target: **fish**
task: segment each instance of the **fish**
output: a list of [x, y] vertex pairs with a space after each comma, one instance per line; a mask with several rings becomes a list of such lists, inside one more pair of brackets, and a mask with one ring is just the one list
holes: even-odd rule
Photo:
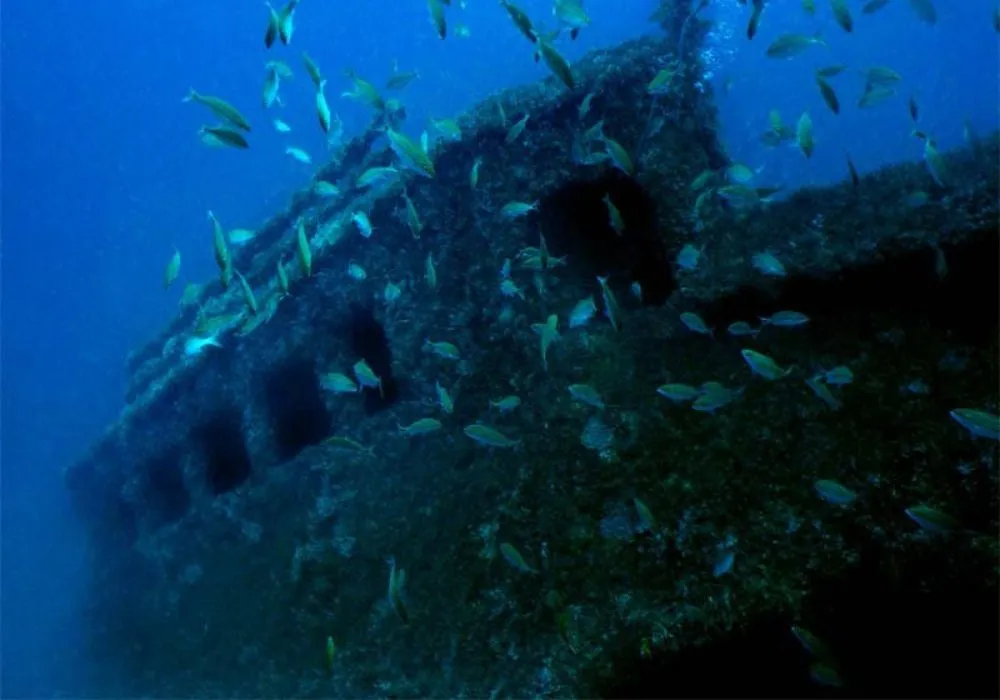
[[881, 86], [873, 86], [866, 89], [857, 102], [858, 108], [870, 108], [879, 105], [896, 94], [896, 90], [892, 88]]
[[816, 684], [829, 687], [843, 687], [843, 680], [836, 669], [828, 663], [822, 662], [813, 662], [809, 668], [809, 675], [811, 680]]
[[385, 111], [386, 107], [385, 101], [371, 82], [367, 81], [356, 74], [352, 69], [349, 68], [344, 71], [345, 76], [352, 82], [354, 88], [353, 91], [342, 93], [342, 97], [350, 99], [366, 104], [371, 107], [380, 112]]
[[275, 118], [272, 123], [276, 131], [280, 133], [288, 133], [291, 131], [291, 127], [287, 123], [280, 119]]
[[332, 674], [334, 667], [334, 663], [337, 649], [336, 644], [332, 636], [328, 636], [326, 642], [325, 650], [327, 671]]
[[175, 252], [171, 257], [165, 269], [163, 285], [165, 289], [169, 288], [176, 280], [178, 278], [181, 266], [181, 255], [179, 250], [175, 248]]
[[816, 75], [825, 78], [830, 78], [835, 77], [843, 72], [848, 67], [842, 63], [829, 66], [823, 67], [816, 70]]
[[752, 12], [747, 25], [746, 34], [748, 40], [752, 40], [757, 34], [765, 3], [764, 0], [754, 0]]
[[744, 184], [751, 181], [754, 176], [754, 172], [746, 165], [739, 163], [734, 163], [727, 168], [725, 174], [728, 181], [735, 183]]
[[610, 192], [602, 198], [608, 212], [610, 226], [614, 230], [616, 234], [620, 236], [624, 234], [625, 228], [624, 220], [620, 211], [611, 199]]
[[383, 292], [383, 298], [385, 302], [390, 304], [393, 303], [401, 297], [402, 291], [399, 286], [388, 280]]
[[725, 575], [731, 572], [735, 561], [735, 554], [734, 550], [728, 547], [724, 547], [718, 551], [713, 568], [713, 576], [717, 578]]
[[618, 142], [611, 138], [606, 136], [602, 136], [607, 154], [614, 166], [626, 175], [631, 176], [635, 175], [635, 166], [627, 150]]
[[554, 342], [559, 338], [558, 325], [558, 316], [555, 314], [550, 314], [545, 323], [538, 323], [532, 324], [531, 328], [540, 337], [540, 350], [543, 362], [543, 366], [547, 371], [547, 353], [550, 346]]
[[424, 278], [427, 285], [432, 289], [437, 287], [438, 280], [432, 252], [428, 254], [425, 260], [425, 271]]
[[357, 228], [362, 238], [371, 238], [373, 233], [375, 232], [375, 228], [367, 217], [369, 216], [362, 211], [357, 211], [351, 214], [351, 220]]
[[519, 218], [538, 210], [539, 205], [539, 201], [531, 202], [511, 201], [504, 205], [501, 211], [502, 216], [511, 220]]
[[815, 395], [819, 398], [831, 409], [836, 411], [842, 407], [842, 403], [835, 397], [826, 384], [823, 384], [821, 375], [804, 380], [805, 383]]
[[185, 355], [190, 357], [198, 355], [205, 349], [209, 347], [214, 347], [221, 348], [222, 346], [215, 335], [205, 337], [199, 336], [192, 336], [186, 339], [184, 346]]
[[538, 39], [538, 35], [533, 26], [531, 19], [525, 12], [508, 0], [499, 0], [502, 7], [507, 11], [508, 15], [516, 27], [531, 43], [535, 43]]
[[755, 337], [759, 334], [760, 329], [754, 329], [747, 321], [737, 321], [730, 324], [727, 328], [727, 332], [734, 337], [748, 336]]
[[384, 397], [384, 392], [381, 378], [375, 373], [363, 358], [353, 365], [353, 371], [360, 385], [366, 388], [378, 388], [380, 395]]
[[702, 393], [701, 389], [686, 384], [674, 383], [668, 383], [660, 386], [656, 389], [656, 393], [674, 402], [681, 402], [692, 401], [699, 397]]
[[743, 393], [743, 389], [733, 389], [725, 387], [720, 382], [710, 381], [704, 383], [701, 387], [701, 394], [696, 398], [692, 404], [692, 409], [699, 412], [715, 413], [714, 411], [730, 403]]
[[792, 368], [784, 369], [779, 366], [773, 359], [768, 356], [751, 349], [742, 349], [741, 354], [754, 374], [756, 374], [770, 381], [776, 380], [787, 376], [792, 370]]
[[301, 56], [307, 73], [316, 88], [320, 89], [325, 81], [323, 77], [320, 69], [313, 59], [304, 51]]
[[432, 341], [428, 338], [425, 338], [423, 348], [431, 353], [443, 358], [451, 360], [457, 360], [461, 359], [461, 355], [459, 349], [452, 343], [445, 341]]
[[397, 568], [395, 557], [389, 559], [390, 568], [387, 597], [390, 608], [395, 612], [404, 625], [408, 624], [409, 618], [408, 611], [403, 599], [402, 591], [406, 581], [405, 570]]
[[476, 189], [479, 179], [479, 172], [482, 165], [482, 158], [477, 158], [474, 162], [470, 171], [469, 179], [470, 189]]
[[249, 144], [245, 137], [239, 132], [226, 126], [201, 126], [198, 131], [198, 134], [202, 139], [206, 143], [213, 146], [222, 146], [240, 149], [245, 149], [249, 148]]
[[800, 644], [812, 657], [832, 663], [834, 658], [829, 647], [824, 641], [802, 626], [794, 625], [789, 628]]
[[844, 386], [852, 383], [854, 379], [853, 373], [849, 367], [841, 365], [821, 373], [819, 376], [826, 384], [837, 386]]
[[427, 5], [431, 23], [435, 27], [435, 32], [440, 39], [444, 40], [447, 36], [447, 25], [445, 13], [445, 4], [440, 0], [427, 0]]
[[272, 7], [270, 3], [265, 4], [269, 12], [269, 17], [265, 34], [265, 47], [270, 49], [279, 35], [279, 29], [281, 22], [280, 14]]
[[573, 398], [592, 407], [603, 409], [605, 405], [599, 393], [592, 386], [585, 384], [573, 384], [568, 387], [568, 391]]
[[862, 14], [870, 15], [874, 14], [889, 4], [890, 0], [869, 0], [861, 9]]
[[828, 82], [818, 75], [814, 78], [824, 101], [830, 110], [835, 114], [839, 114], [840, 110], [840, 105], [839, 100], [833, 88]]
[[947, 168], [943, 157], [938, 150], [935, 142], [930, 138], [926, 138], [924, 145], [924, 161], [927, 170], [936, 184], [940, 187], [946, 187], [949, 179]]
[[800, 54], [811, 47], [816, 46], [828, 46], [819, 34], [811, 36], [802, 34], [789, 33], [780, 36], [768, 46], [765, 53], [769, 58], [789, 58]]
[[462, 139], [462, 131], [457, 121], [453, 119], [431, 119], [430, 121], [432, 128], [444, 138], [451, 141], [456, 141]]
[[332, 183], [326, 180], [317, 180], [313, 185], [313, 192], [320, 197], [331, 197], [338, 196], [340, 192], [339, 188]]
[[591, 19], [583, 9], [581, 0], [554, 0], [553, 10], [553, 14], [562, 26], [570, 29], [570, 37], [573, 41], [578, 37], [580, 30], [590, 25]]
[[814, 150], [813, 127], [811, 119], [808, 112], [804, 112], [798, 121], [796, 129], [796, 141], [799, 149], [807, 159], [810, 158]]
[[915, 97], [911, 95], [908, 99], [908, 110], [911, 120], [916, 123], [919, 118], [919, 108], [917, 103]]
[[220, 271], [220, 281], [224, 289], [227, 289], [232, 277], [232, 266], [230, 253], [228, 248], [227, 239], [224, 230], [212, 211], [208, 211], [208, 217], [213, 226], [213, 244], [215, 260]]
[[697, 268], [703, 249], [698, 248], [691, 244], [686, 244], [678, 254], [675, 259], [675, 263], [681, 269], [691, 271]]
[[288, 146], [285, 150], [285, 153], [294, 159], [304, 164], [312, 164], [312, 158], [307, 152], [300, 148], [292, 146]]
[[499, 546], [500, 551], [504, 558], [511, 566], [520, 571], [525, 573], [538, 574], [537, 570], [529, 566], [515, 546], [506, 542], [502, 542]]
[[814, 489], [823, 500], [836, 505], [849, 505], [858, 499], [858, 494], [854, 491], [833, 480], [822, 479], [814, 482]]
[[923, 504], [919, 504], [904, 510], [905, 514], [920, 526], [923, 530], [934, 533], [940, 533], [951, 532], [959, 527], [958, 521], [950, 515], [936, 508]]
[[850, 179], [851, 179], [852, 187], [857, 188], [860, 184], [860, 177], [855, 165], [854, 164], [852, 159], [849, 154], [845, 153], [846, 162], [848, 167]]
[[325, 390], [335, 393], [356, 393], [360, 391], [359, 385], [349, 377], [341, 373], [335, 373], [331, 372], [325, 374], [320, 377], [320, 387]]
[[387, 128], [386, 133], [391, 148], [405, 168], [425, 177], [434, 178], [436, 174], [433, 162], [427, 153], [416, 143], [404, 135], [391, 128]]
[[656, 529], [657, 523], [656, 519], [651, 510], [642, 500], [637, 497], [633, 497], [633, 503], [638, 517], [639, 527], [642, 532], [650, 532]]
[[347, 275], [351, 278], [357, 281], [361, 281], [367, 278], [367, 274], [364, 268], [360, 265], [352, 261], [347, 265]]
[[439, 420], [432, 418], [422, 418], [406, 426], [397, 424], [399, 432], [405, 435], [410, 436], [425, 435], [440, 430], [442, 425]]
[[248, 308], [252, 315], [257, 315], [258, 311], [258, 305], [252, 289], [250, 285], [242, 274], [237, 271], [235, 274], [240, 285], [244, 300]]
[[851, 33], [853, 30], [853, 20], [848, 7], [846, 0], [831, 0], [831, 8], [833, 12], [835, 20], [840, 27], [846, 32]]
[[490, 401], [490, 406], [497, 409], [502, 413], [506, 413], [517, 408], [521, 403], [521, 399], [515, 395], [510, 395], [499, 399]]
[[265, 78], [264, 86], [262, 92], [262, 103], [265, 108], [270, 108], [278, 99], [278, 93], [280, 86], [280, 77], [277, 71], [273, 68], [268, 68]]
[[919, 19], [923, 22], [931, 25], [935, 25], [937, 21], [937, 12], [931, 0], [909, 0], [910, 7], [916, 14]]
[[373, 457], [375, 456], [373, 447], [364, 445], [349, 437], [336, 435], [325, 438], [322, 442], [323, 446], [349, 450], [367, 455]]
[[713, 336], [713, 329], [709, 328], [701, 317], [697, 313], [691, 312], [682, 312], [679, 318], [683, 325], [693, 332], [709, 336]]
[[802, 326], [808, 324], [810, 319], [804, 314], [794, 311], [779, 311], [768, 317], [758, 317], [762, 324], [788, 328]]
[[517, 141], [526, 127], [530, 116], [529, 114], [525, 114], [522, 118], [510, 127], [505, 137], [505, 142], [507, 145], [511, 145]]
[[765, 252], [752, 255], [752, 267], [767, 276], [781, 277], [785, 277], [787, 273], [782, 263], [772, 254], [768, 252]]
[[959, 408], [948, 412], [951, 417], [974, 436], [994, 440], [1000, 440], [1000, 416], [979, 409]]
[[601, 288], [604, 308], [604, 314], [611, 324], [615, 331], [620, 330], [620, 313], [618, 304], [614, 294], [608, 284], [608, 278], [603, 276], [598, 276], [597, 279]]
[[280, 258], [276, 263], [276, 274], [279, 291], [282, 296], [286, 296], [290, 294], [290, 283], [282, 260]]
[[318, 121], [322, 130], [326, 134], [330, 133], [331, 126], [331, 112], [324, 91], [327, 80], [321, 80], [318, 85], [315, 99]]
[[592, 295], [580, 301], [572, 308], [569, 317], [569, 328], [575, 328], [585, 326], [590, 322], [596, 313], [597, 308]]
[[476, 442], [488, 446], [506, 448], [518, 446], [521, 441], [508, 438], [494, 428], [485, 425], [480, 423], [474, 423], [466, 426], [463, 431], [465, 435]]
[[885, 86], [892, 85], [901, 81], [902, 77], [898, 72], [891, 68], [884, 66], [874, 66], [867, 69], [866, 74], [866, 88], [877, 86]]
[[206, 106], [221, 119], [244, 131], [251, 132], [251, 126], [244, 116], [232, 105], [228, 102], [218, 97], [202, 95], [191, 87], [187, 96], [183, 98], [182, 102], [194, 102]]
[[306, 232], [304, 223], [301, 219], [297, 222], [296, 231], [296, 252], [302, 274], [305, 278], [311, 276], [312, 268], [312, 255], [310, 246]]
[[385, 85], [386, 89], [396, 91], [404, 89], [415, 80], [420, 79], [420, 74], [417, 70], [401, 72], [394, 70], [393, 74], [390, 76]]
[[501, 294], [505, 297], [512, 297], [516, 296], [523, 300], [525, 297], [523, 290], [511, 279], [507, 278], [502, 280], [500, 287]]
[[558, 52], [550, 42], [539, 34], [536, 34], [536, 44], [539, 54], [550, 71], [570, 90], [575, 89], [575, 79], [570, 66], [566, 59]]

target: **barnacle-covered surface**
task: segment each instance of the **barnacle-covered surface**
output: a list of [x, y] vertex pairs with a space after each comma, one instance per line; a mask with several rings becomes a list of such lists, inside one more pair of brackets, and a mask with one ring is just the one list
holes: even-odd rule
[[[921, 163], [897, 165], [843, 186], [797, 192], [782, 200], [741, 210], [716, 201], [695, 211], [692, 179], [727, 162], [713, 137], [714, 107], [693, 74], [679, 74], [674, 92], [652, 99], [645, 85], [669, 60], [679, 32], [697, 47], [697, 26], [678, 21], [668, 41], [645, 39], [592, 55], [574, 66], [581, 86], [570, 94], [552, 80], [502, 93], [462, 118], [463, 139], [435, 147], [436, 179], [408, 179], [406, 189], [424, 224], [417, 239], [406, 225], [399, 190], [358, 192], [350, 185], [363, 169], [392, 160], [371, 130], [319, 176], [341, 186], [341, 197], [323, 202], [303, 193], [234, 261], [259, 296], [261, 316], [247, 317], [238, 288], [208, 287], [201, 298], [207, 318], [229, 317], [221, 348], [186, 358], [183, 343], [203, 319], [188, 309], [132, 361], [131, 405], [65, 477], [94, 545], [89, 651], [105, 672], [93, 682], [107, 694], [185, 697], [459, 697], [787, 693], [807, 694], [808, 658], [787, 631], [794, 621], [829, 639], [846, 682], [869, 693], [928, 691], [941, 667], [970, 682], [996, 683], [997, 443], [973, 439], [947, 415], [955, 407], [997, 408], [997, 140], [947, 156], [954, 182], [936, 189]], [[657, 396], [660, 383], [711, 381], [743, 392], [711, 414]], [[619, 332], [602, 318], [569, 329], [568, 313], [581, 298], [600, 295], [595, 276], [608, 276], [622, 312]], [[321, 389], [320, 374], [349, 370], [362, 357], [382, 376], [384, 390], [344, 396]], [[637, 162], [634, 178], [609, 166], [581, 136], [600, 119]], [[755, 338], [726, 336], [725, 325], [784, 309], [810, 314], [806, 328], [765, 327]], [[851, 367], [856, 381], [835, 390], [839, 411], [819, 400], [802, 380], [841, 363]], [[937, 537], [923, 533], [903, 511], [923, 502], [954, 515], [963, 529]], [[777, 382], [751, 376], [739, 349], [750, 346], [797, 370]], [[487, 448], [465, 437], [462, 428], [480, 420], [521, 441], [517, 449]], [[517, 252], [540, 242], [567, 264], [540, 272], [520, 269]], [[861, 495], [850, 507], [827, 504], [812, 488], [817, 479], [836, 479]], [[406, 623], [387, 603], [388, 558], [405, 570]], [[315, 254], [311, 277], [295, 271], [294, 225], [303, 219]], [[549, 348], [546, 371], [532, 324], [560, 316], [561, 337]], [[766, 250], [786, 264], [787, 278], [764, 278], [749, 262]], [[688, 241], [705, 248], [697, 270], [675, 270], [673, 256]], [[497, 271], [508, 257], [525, 298], [501, 296]], [[443, 421], [439, 432], [407, 438], [396, 427], [432, 415]], [[693, 334], [677, 320], [682, 310], [702, 312], [716, 337]], [[425, 338], [454, 342], [462, 359], [448, 360], [423, 350]], [[601, 393], [604, 409], [581, 404], [566, 389], [584, 383]], [[536, 213], [510, 221], [499, 210], [508, 201], [540, 202]], [[609, 193], [622, 211], [626, 233], [613, 233], [602, 198]], [[293, 272], [290, 296], [278, 296], [273, 272], [279, 259]], [[349, 221], [354, 211], [369, 211], [376, 235], [364, 240]], [[518, 570], [499, 553], [500, 542], [514, 545], [534, 572]], [[444, 414], [434, 403], [436, 383], [454, 396], [454, 414]], [[523, 399], [518, 409], [501, 415], [489, 402], [512, 393]], [[375, 454], [322, 444], [331, 435], [352, 438]], [[521, 139], [507, 144], [508, 127], [529, 113]], [[386, 303], [381, 290], [390, 279], [403, 289], [400, 299]], [[833, 618], [853, 621], [857, 637], [834, 631]], [[363, 282], [346, 277], [349, 260], [369, 271]], [[438, 268], [436, 288], [423, 279], [429, 254]], [[648, 505], [655, 522], [638, 517], [634, 498]], [[330, 667], [324, 655], [328, 636], [338, 648]], [[468, 177], [476, 159], [483, 159], [475, 190]], [[908, 196], [919, 189], [932, 193], [919, 207]], [[591, 110], [581, 118], [580, 101], [591, 92]], [[640, 281], [642, 302], [629, 292]]]

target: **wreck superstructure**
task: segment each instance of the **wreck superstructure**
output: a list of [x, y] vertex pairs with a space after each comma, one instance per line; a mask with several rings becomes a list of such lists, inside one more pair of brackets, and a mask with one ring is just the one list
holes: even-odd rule
[[[434, 147], [435, 178], [406, 177], [404, 189], [359, 189], [353, 184], [364, 169], [393, 162], [375, 124], [316, 176], [339, 185], [337, 198], [302, 192], [233, 258], [260, 302], [258, 314], [248, 312], [238, 285], [211, 284], [152, 341], [129, 358], [128, 406], [87, 454], [66, 470], [66, 482], [93, 544], [93, 651], [120, 670], [114, 681], [122, 694], [340, 696], [575, 695], [614, 691], [616, 674], [642, 660], [712, 643], [766, 615], [798, 619], [818, 585], [889, 559], [917, 579], [979, 572], [995, 592], [994, 544], [966, 540], [951, 574], [936, 573], [901, 513], [915, 499], [935, 494], [977, 527], [996, 526], [996, 446], [964, 439], [943, 407], [996, 386], [997, 194], [996, 139], [947, 155], [955, 181], [935, 190], [921, 163], [895, 165], [851, 183], [802, 191], [743, 210], [718, 199], [696, 217], [690, 184], [702, 171], [725, 168], [711, 92], [698, 87], [694, 68], [678, 71], [671, 91], [651, 97], [646, 86], [682, 52], [691, 67], [705, 28], [681, 11], [663, 19], [668, 34], [593, 53], [573, 66], [580, 87], [570, 92], [552, 79], [494, 95], [461, 118], [462, 138]], [[739, 354], [745, 340], [725, 336], [722, 328], [785, 308], [808, 312], [811, 326], [799, 335], [764, 328], [753, 346], [804, 372], [780, 384], [753, 379]], [[666, 380], [699, 384], [711, 379], [739, 388], [739, 399], [710, 415], [670, 404], [654, 392]], [[803, 385], [806, 371], [851, 361], [869, 378], [842, 391], [843, 410], [832, 411]], [[866, 506], [847, 516], [816, 499], [809, 485], [817, 478], [878, 481]], [[597, 277], [606, 277], [621, 309], [619, 331], [601, 317], [582, 330], [568, 328], [567, 314], [581, 298], [602, 296]], [[347, 372], [361, 358], [381, 377], [382, 388], [340, 395], [322, 388], [325, 372]], [[945, 455], [992, 461], [993, 471], [972, 494], [940, 467]], [[596, 122], [635, 159], [634, 175], [615, 168], [584, 135]], [[385, 602], [389, 556], [406, 569], [406, 623]], [[462, 432], [481, 421], [520, 441], [517, 451], [483, 447]], [[561, 332], [543, 364], [534, 325], [557, 313]], [[541, 244], [565, 265], [524, 270], [517, 252]], [[208, 322], [223, 346], [190, 356], [184, 343]], [[682, 310], [698, 311], [718, 333], [716, 339], [689, 333], [676, 319]], [[780, 257], [788, 275], [764, 277], [749, 262], [761, 250]], [[580, 406], [565, 388], [584, 383], [602, 392], [606, 409]], [[295, 264], [295, 235], [302, 221], [313, 252], [310, 275]], [[429, 415], [443, 421], [440, 432], [404, 437], [397, 427]], [[507, 258], [525, 299], [500, 294], [497, 274]], [[900, 391], [937, 366], [934, 400]], [[497, 552], [500, 542], [515, 545], [537, 574], [517, 571]], [[677, 269], [673, 258], [689, 242], [704, 250], [696, 270]], [[427, 338], [455, 343], [462, 357], [451, 362], [424, 350]], [[538, 202], [537, 211], [513, 222], [499, 213], [509, 201]], [[657, 517], [655, 529], [638, 528], [631, 503], [639, 496]], [[351, 227], [353, 212], [368, 211], [377, 233], [366, 240]], [[489, 403], [511, 393], [523, 399], [518, 411], [500, 415]], [[618, 204], [627, 231], [619, 236], [608, 221], [605, 196]], [[450, 415], [433, 406], [436, 384], [455, 397]], [[509, 125], [528, 113], [531, 119], [515, 145], [508, 142]], [[422, 219], [419, 233], [407, 225], [403, 191]], [[734, 573], [712, 574], [718, 556], [732, 551]], [[323, 664], [328, 635], [339, 648], [332, 670]], [[292, 280], [283, 295], [274, 273], [282, 263]], [[906, 195], [929, 188], [930, 202], [913, 207]], [[941, 369], [942, 359], [959, 353], [963, 370]], [[346, 276], [350, 261], [369, 271], [362, 281]], [[391, 303], [382, 296], [387, 280], [403, 292]], [[437, 269], [436, 285], [427, 281], [428, 258]], [[469, 172], [481, 160], [476, 187]]]

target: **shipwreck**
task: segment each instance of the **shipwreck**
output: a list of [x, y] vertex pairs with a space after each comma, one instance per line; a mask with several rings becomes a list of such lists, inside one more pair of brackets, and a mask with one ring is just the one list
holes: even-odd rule
[[[337, 198], [302, 191], [233, 257], [260, 305], [251, 313], [238, 284], [211, 283], [152, 340], [127, 358], [128, 392], [122, 414], [64, 476], [92, 548], [88, 609], [94, 687], [123, 696], [224, 697], [473, 697], [810, 694], [809, 658], [788, 630], [794, 624], [827, 639], [845, 682], [870, 694], [948, 692], [953, 679], [996, 684], [997, 540], [984, 536], [926, 537], [904, 511], [924, 501], [948, 510], [969, 532], [996, 533], [997, 442], [972, 439], [947, 414], [957, 406], [995, 407], [998, 378], [998, 143], [993, 137], [945, 155], [952, 181], [937, 187], [921, 162], [903, 163], [830, 187], [802, 190], [740, 208], [712, 196], [697, 210], [693, 179], [730, 163], [715, 135], [716, 112], [710, 87], [698, 84], [698, 52], [706, 30], [684, 2], [662, 16], [663, 34], [593, 53], [573, 66], [577, 87], [571, 91], [553, 79], [495, 94], [461, 118], [462, 138], [434, 147], [435, 178], [408, 177], [400, 188], [360, 189], [353, 184], [364, 169], [393, 162], [374, 123], [316, 176], [339, 185]], [[706, 413], [656, 395], [660, 384], [710, 382], [732, 387], [732, 402]], [[809, 315], [805, 329], [764, 328], [751, 338], [726, 334], [727, 324], [757, 321], [784, 308]], [[363, 359], [382, 384], [347, 395], [324, 389], [324, 374], [349, 371]], [[803, 380], [835, 365], [851, 365], [856, 380], [836, 391], [836, 406], [819, 399]], [[597, 121], [635, 160], [626, 173], [581, 139]], [[774, 382], [753, 375], [739, 353], [749, 346], [798, 372]], [[816, 497], [817, 479], [834, 479], [861, 493], [856, 505], [841, 508]], [[477, 422], [494, 427], [518, 445], [511, 449], [479, 445], [462, 431]], [[405, 573], [405, 620], [386, 598], [391, 558]], [[668, 90], [650, 96], [647, 86], [671, 59], [682, 64]], [[749, 261], [763, 250], [782, 260], [785, 276], [762, 275]], [[585, 327], [570, 328], [569, 311], [590, 296], [598, 313]], [[560, 323], [543, 363], [537, 326], [555, 313]], [[542, 247], [560, 263], [524, 268], [518, 251]], [[296, 230], [301, 221], [312, 252], [308, 275], [296, 262]], [[441, 430], [418, 437], [398, 429], [427, 416], [441, 421]], [[350, 216], [367, 210], [377, 232], [367, 240], [351, 229]], [[510, 200], [538, 203], [526, 216], [510, 221], [499, 210]], [[213, 332], [222, 346], [185, 353], [188, 337]], [[501, 294], [499, 272], [507, 259], [522, 296]], [[461, 356], [451, 360], [426, 351], [426, 339], [452, 342]], [[601, 406], [582, 404], [566, 388], [585, 384], [600, 393]], [[678, 320], [683, 311], [698, 313], [713, 334], [693, 333]], [[702, 251], [694, 270], [674, 264], [686, 243]], [[511, 124], [530, 111], [531, 118], [514, 148], [506, 140]], [[508, 394], [522, 400], [510, 413], [490, 405]], [[616, 203], [625, 231], [609, 222], [606, 197]], [[450, 413], [434, 400], [439, 385], [454, 399]], [[403, 192], [420, 216], [417, 230], [407, 218]], [[512, 566], [501, 545], [514, 547], [525, 566]], [[288, 269], [287, 294], [275, 277], [279, 264]], [[347, 276], [350, 262], [368, 271], [365, 280]], [[383, 291], [391, 280], [401, 293], [389, 301]]]

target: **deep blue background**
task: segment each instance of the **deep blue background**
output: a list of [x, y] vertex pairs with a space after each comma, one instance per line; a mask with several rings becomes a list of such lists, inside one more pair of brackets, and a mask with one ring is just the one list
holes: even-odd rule
[[[107, 0], [103, 2], [8, 0], [2, 3], [2, 477], [2, 696], [76, 694], [81, 676], [77, 603], [87, 555], [64, 501], [59, 470], [92, 441], [122, 407], [124, 357], [174, 314], [182, 283], [165, 293], [161, 287], [163, 269], [176, 244], [185, 256], [181, 282], [206, 280], [214, 273], [205, 211], [211, 208], [228, 228], [256, 226], [310, 178], [310, 169], [283, 155], [287, 143], [307, 148], [320, 162], [323, 145], [299, 54], [307, 49], [331, 80], [327, 95], [352, 132], [365, 123], [367, 111], [337, 96], [349, 87], [340, 72], [349, 66], [380, 84], [397, 59], [402, 70], [417, 68], [423, 77], [404, 93], [415, 136], [428, 116], [452, 116], [496, 89], [546, 76], [495, 0], [469, 0], [468, 10], [451, 9], [448, 19], [469, 25], [472, 38], [437, 40], [428, 21], [424, 0], [302, 1], [292, 47], [265, 53], [262, 38], [266, 15], [262, 3], [230, 1]], [[859, 16], [853, 36], [836, 28], [823, 1], [816, 18], [805, 17], [798, 0], [771, 0], [758, 38], [750, 44], [743, 37], [746, 14], [733, 0], [720, 0], [713, 11], [733, 38], [718, 41], [716, 83], [730, 77], [734, 89], [720, 101], [726, 144], [736, 158], [761, 171], [761, 183], [793, 186], [841, 179], [847, 146], [862, 170], [921, 155], [920, 144], [910, 137], [905, 101], [911, 91], [918, 95], [926, 128], [946, 147], [961, 143], [963, 118], [982, 133], [997, 128], [997, 38], [991, 24], [993, 0], [938, 0], [939, 25], [922, 26], [902, 0], [870, 19]], [[211, 118], [203, 108], [180, 103], [189, 86], [233, 100], [254, 123], [250, 152], [215, 151], [202, 146], [194, 132]], [[595, 24], [565, 51], [571, 60], [590, 49], [656, 30], [647, 20], [653, 0], [586, 0]], [[771, 107], [780, 109], [790, 124], [807, 108], [815, 122], [817, 149], [811, 162], [789, 147], [766, 152], [757, 142]], [[868, 112], [853, 108], [863, 82], [856, 69], [875, 63], [892, 66], [906, 77], [899, 98]], [[283, 90], [286, 108], [266, 115], [259, 105], [264, 60], [284, 57], [299, 73]], [[820, 31], [831, 44], [788, 62], [763, 57], [766, 44], [783, 31]], [[834, 80], [845, 107], [839, 118], [827, 113], [811, 80], [812, 68], [841, 61], [856, 70]], [[543, 22], [552, 22], [548, 1], [522, 0], [521, 6]], [[288, 137], [274, 133], [269, 121], [279, 114], [295, 129]]]

